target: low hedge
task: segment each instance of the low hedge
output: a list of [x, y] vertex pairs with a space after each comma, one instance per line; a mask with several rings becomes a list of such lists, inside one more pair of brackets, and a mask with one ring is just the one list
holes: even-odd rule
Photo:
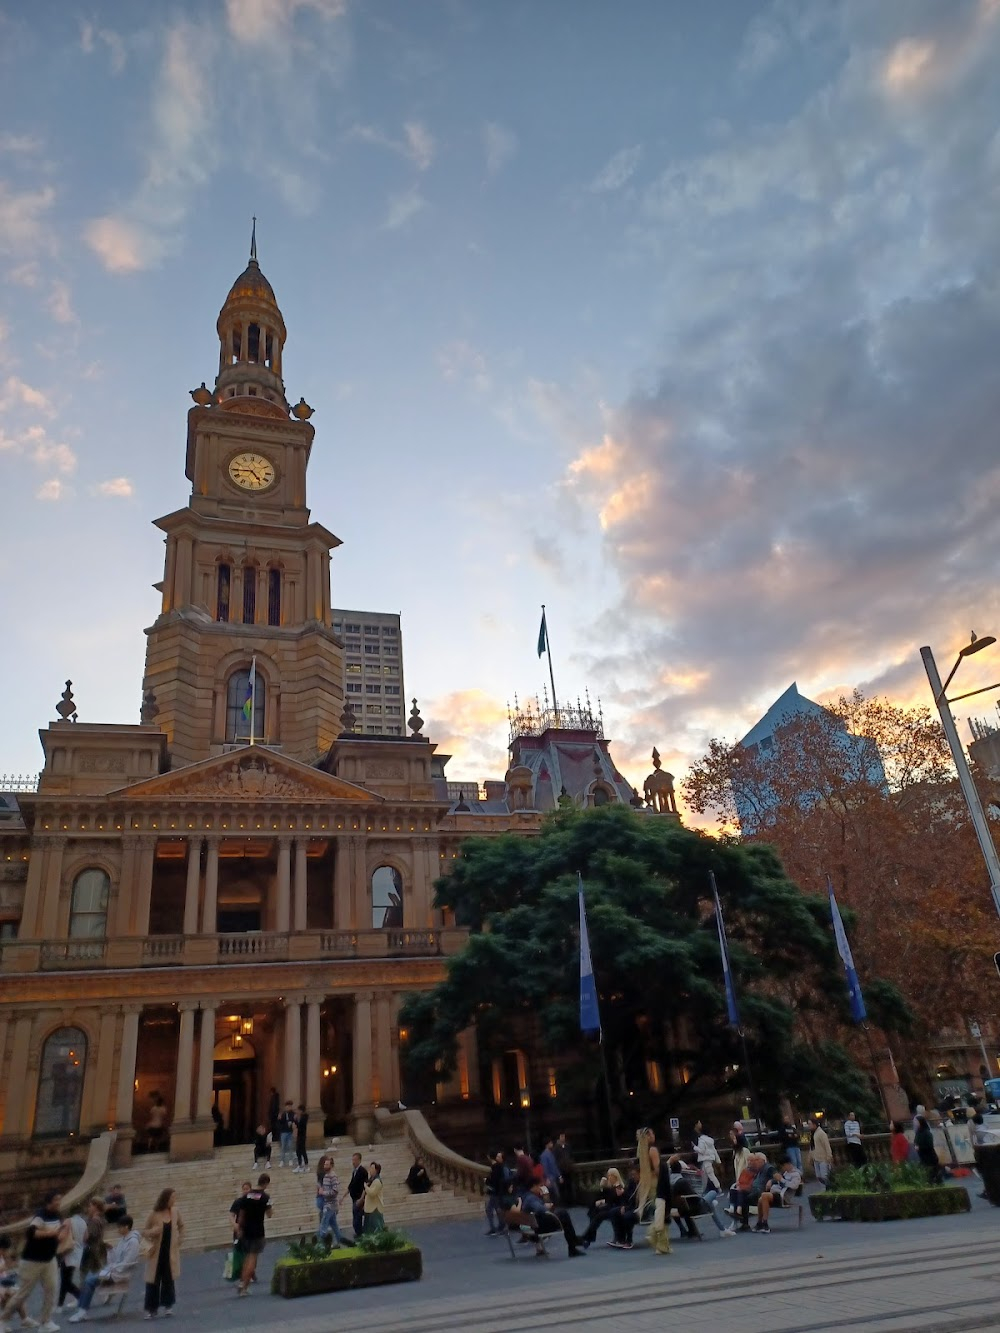
[[827, 1192], [812, 1194], [809, 1199], [810, 1210], [817, 1220], [836, 1219], [848, 1221], [882, 1221], [955, 1214], [970, 1211], [971, 1205], [968, 1193], [964, 1187], [948, 1187], [911, 1189], [874, 1193], [847, 1193]]
[[277, 1261], [272, 1277], [271, 1292], [288, 1298], [419, 1279], [422, 1275], [421, 1251], [400, 1232], [384, 1228], [377, 1232], [363, 1235], [356, 1244], [335, 1249], [309, 1235], [291, 1242], [286, 1255]]

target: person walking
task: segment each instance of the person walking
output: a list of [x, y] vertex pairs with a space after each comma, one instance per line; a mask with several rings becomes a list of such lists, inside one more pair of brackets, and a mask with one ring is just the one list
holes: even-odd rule
[[575, 1203], [574, 1161], [570, 1145], [565, 1132], [561, 1132], [556, 1141], [554, 1149], [556, 1159], [562, 1180], [561, 1191], [564, 1203], [569, 1206]]
[[325, 1171], [319, 1183], [323, 1206], [316, 1235], [319, 1241], [327, 1237], [332, 1249], [351, 1244], [343, 1237], [338, 1224], [339, 1198], [339, 1180], [335, 1172], [335, 1159], [328, 1155], [324, 1160]]
[[87, 1222], [83, 1215], [75, 1211], [66, 1222], [67, 1233], [65, 1243], [69, 1246], [61, 1254], [57, 1253], [60, 1275], [58, 1302], [58, 1309], [73, 1310], [77, 1305], [81, 1292], [74, 1280], [74, 1276], [81, 1269], [87, 1232]]
[[295, 1130], [295, 1118], [292, 1100], [287, 1100], [284, 1109], [278, 1117], [278, 1122], [280, 1146], [280, 1154], [279, 1167], [290, 1166], [292, 1162], [294, 1134]]
[[490, 1169], [485, 1188], [485, 1211], [489, 1228], [485, 1235], [490, 1236], [502, 1233], [502, 1213], [508, 1193], [509, 1175], [502, 1151], [497, 1151], [491, 1160]]
[[828, 1184], [833, 1160], [831, 1144], [826, 1130], [824, 1121], [821, 1116], [816, 1122], [812, 1134], [812, 1163], [816, 1180], [826, 1188]]
[[300, 1104], [294, 1120], [296, 1138], [295, 1143], [297, 1164], [295, 1169], [296, 1173], [304, 1173], [308, 1170], [307, 1141], [307, 1129], [309, 1117], [304, 1104]]
[[161, 1192], [142, 1232], [142, 1238], [151, 1247], [145, 1271], [144, 1319], [155, 1318], [162, 1306], [164, 1314], [172, 1316], [176, 1300], [176, 1281], [180, 1274], [180, 1254], [184, 1225], [177, 1203], [176, 1191], [167, 1186]]
[[867, 1163], [867, 1156], [862, 1141], [861, 1127], [855, 1112], [851, 1111], [848, 1117], [844, 1122], [843, 1127], [847, 1151], [853, 1166], [861, 1167]]
[[[906, 1136], [902, 1122], [894, 1121], [892, 1128], [892, 1135], [890, 1143], [890, 1154], [893, 1165], [899, 1166], [907, 1162], [910, 1156], [910, 1143]], [[919, 1123], [916, 1130], [919, 1132]]]
[[356, 1152], [352, 1157], [352, 1173], [348, 1188], [348, 1193], [352, 1203], [352, 1223], [356, 1239], [362, 1235], [364, 1228], [364, 1208], [365, 1192], [368, 1180], [368, 1174], [363, 1166], [361, 1154]]
[[716, 1164], [721, 1164], [721, 1158], [716, 1147], [714, 1139], [705, 1132], [701, 1119], [695, 1121], [693, 1139], [693, 1147], [696, 1154], [698, 1164], [702, 1171], [706, 1182], [706, 1188], [710, 1187], [717, 1192], [721, 1192], [721, 1185], [715, 1170]]
[[259, 1256], [265, 1246], [265, 1219], [272, 1216], [272, 1206], [267, 1190], [270, 1180], [269, 1175], [263, 1174], [258, 1178], [257, 1187], [243, 1196], [237, 1218], [237, 1234], [240, 1245], [244, 1252], [244, 1258], [237, 1295], [244, 1297], [249, 1295], [250, 1285], [256, 1278], [256, 1269]]
[[80, 1268], [81, 1275], [86, 1276], [99, 1271], [105, 1265], [107, 1250], [105, 1241], [106, 1219], [106, 1207], [102, 1198], [94, 1197], [88, 1201], [85, 1217], [85, 1236]]
[[548, 1190], [551, 1201], [554, 1207], [560, 1205], [560, 1190], [563, 1182], [554, 1148], [554, 1141], [550, 1137], [547, 1141], [538, 1161], [543, 1171], [543, 1182]]
[[658, 1255], [669, 1254], [671, 1250], [669, 1231], [670, 1210], [672, 1201], [672, 1189], [668, 1162], [657, 1147], [653, 1130], [647, 1127], [639, 1131], [637, 1143], [640, 1166], [640, 1218], [648, 1200], [649, 1184], [651, 1180], [654, 1203], [654, 1215], [648, 1229], [649, 1240], [653, 1252]]
[[373, 1160], [370, 1165], [364, 1196], [364, 1233], [370, 1234], [385, 1228], [383, 1205], [383, 1183], [381, 1179], [381, 1164]]
[[780, 1143], [785, 1157], [792, 1162], [793, 1166], [801, 1173], [803, 1164], [799, 1139], [799, 1133], [792, 1116], [788, 1115], [784, 1117], [782, 1126], [779, 1132], [780, 1136]]
[[[16, 1295], [4, 1313], [5, 1321], [17, 1313], [25, 1326], [39, 1328], [39, 1333], [59, 1333], [59, 1325], [51, 1319], [58, 1292], [58, 1273], [56, 1255], [60, 1233], [64, 1226], [60, 1213], [62, 1194], [57, 1189], [48, 1192], [28, 1224], [18, 1269], [19, 1283]], [[42, 1305], [40, 1315], [40, 1325], [26, 1314], [25, 1307], [29, 1296], [37, 1285], [42, 1288]]]
[[918, 1116], [917, 1121], [918, 1127], [915, 1135], [914, 1142], [919, 1163], [928, 1171], [929, 1183], [933, 1186], [941, 1185], [945, 1177], [940, 1163], [931, 1128], [925, 1116]]
[[151, 1097], [151, 1104], [147, 1120], [147, 1144], [149, 1152], [163, 1151], [167, 1145], [167, 1133], [168, 1111], [163, 1099], [159, 1092], [152, 1092]]

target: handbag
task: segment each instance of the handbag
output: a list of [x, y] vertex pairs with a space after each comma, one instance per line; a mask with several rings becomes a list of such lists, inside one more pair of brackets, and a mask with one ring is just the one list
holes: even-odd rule
[[138, 1254], [140, 1259], [148, 1259], [152, 1257], [154, 1250], [154, 1245], [152, 1240], [145, 1236], [143, 1236], [140, 1242]]
[[223, 1280], [231, 1282], [237, 1280], [241, 1277], [244, 1253], [240, 1243], [236, 1242], [226, 1256], [223, 1269]]
[[58, 1234], [56, 1253], [57, 1258], [65, 1255], [75, 1248], [75, 1242], [69, 1221], [63, 1223]]

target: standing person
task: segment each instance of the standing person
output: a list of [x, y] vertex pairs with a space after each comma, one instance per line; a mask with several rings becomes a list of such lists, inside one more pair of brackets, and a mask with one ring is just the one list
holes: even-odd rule
[[147, 1120], [147, 1144], [149, 1152], [162, 1151], [166, 1147], [167, 1137], [167, 1125], [168, 1111], [161, 1095], [155, 1091], [150, 1094], [151, 1104]]
[[304, 1104], [300, 1104], [294, 1120], [296, 1138], [295, 1143], [297, 1164], [295, 1170], [299, 1173], [305, 1173], [308, 1168], [308, 1160], [306, 1144], [308, 1121], [309, 1117]]
[[562, 1193], [565, 1204], [570, 1207], [575, 1201], [574, 1162], [570, 1146], [565, 1132], [561, 1132], [556, 1141], [554, 1150], [562, 1181]]
[[364, 1232], [368, 1234], [385, 1229], [383, 1205], [383, 1183], [381, 1179], [381, 1164], [373, 1161], [370, 1165], [364, 1196]]
[[262, 1174], [258, 1179], [257, 1188], [250, 1191], [243, 1197], [237, 1220], [238, 1237], [245, 1254], [238, 1291], [240, 1297], [249, 1295], [250, 1284], [255, 1278], [258, 1258], [265, 1246], [265, 1219], [272, 1216], [272, 1206], [266, 1189], [270, 1182], [270, 1175]]
[[852, 1165], [860, 1167], [866, 1164], [867, 1158], [862, 1141], [861, 1127], [855, 1112], [851, 1111], [848, 1117], [844, 1122], [843, 1127], [847, 1150]]
[[74, 1212], [69, 1218], [66, 1224], [73, 1245], [62, 1254], [57, 1256], [60, 1273], [60, 1282], [57, 1308], [71, 1310], [76, 1307], [81, 1293], [74, 1281], [74, 1274], [81, 1269], [87, 1232], [87, 1220], [78, 1212]]
[[152, 1248], [145, 1268], [145, 1283], [144, 1318], [151, 1319], [156, 1317], [161, 1306], [166, 1314], [172, 1314], [176, 1299], [175, 1283], [180, 1273], [180, 1251], [184, 1225], [176, 1200], [176, 1192], [168, 1187], [162, 1190], [142, 1232], [142, 1237]]
[[815, 1123], [812, 1136], [812, 1160], [814, 1173], [817, 1181], [827, 1188], [833, 1161], [832, 1149], [823, 1118], [821, 1116]]
[[932, 1186], [942, 1185], [944, 1177], [934, 1142], [933, 1133], [925, 1116], [919, 1116], [917, 1129], [914, 1142], [919, 1163], [928, 1171], [929, 1181]]
[[710, 1187], [717, 1192], [721, 1191], [721, 1185], [715, 1170], [715, 1164], [721, 1164], [721, 1158], [715, 1145], [714, 1139], [705, 1132], [703, 1122], [699, 1119], [694, 1124], [693, 1147], [697, 1157], [698, 1164], [704, 1175], [706, 1183], [706, 1188]]
[[134, 1229], [132, 1217], [126, 1212], [117, 1221], [119, 1239], [110, 1252], [106, 1266], [99, 1273], [90, 1275], [85, 1279], [77, 1310], [70, 1318], [69, 1322], [74, 1324], [86, 1321], [94, 1295], [99, 1286], [127, 1282], [138, 1262], [141, 1239], [138, 1231]]
[[241, 1193], [234, 1200], [229, 1211], [232, 1227], [233, 1237], [234, 1243], [238, 1238], [238, 1220], [240, 1211], [244, 1197], [252, 1190], [252, 1181], [244, 1181], [241, 1185]]
[[892, 1134], [890, 1146], [892, 1164], [899, 1166], [909, 1161], [910, 1149], [910, 1143], [906, 1137], [902, 1123], [894, 1120], [892, 1127]]
[[549, 1192], [553, 1205], [558, 1206], [560, 1202], [560, 1190], [562, 1179], [554, 1149], [554, 1141], [549, 1137], [540, 1156], [539, 1163], [544, 1174], [543, 1181]]
[[280, 1097], [277, 1089], [272, 1085], [269, 1094], [267, 1116], [267, 1126], [272, 1135], [276, 1137], [279, 1132], [278, 1124], [281, 1106]]
[[284, 1167], [292, 1163], [293, 1144], [295, 1125], [295, 1118], [292, 1100], [287, 1100], [284, 1109], [278, 1117], [278, 1123], [280, 1146], [280, 1154], [279, 1167]]
[[729, 1135], [733, 1151], [733, 1161], [734, 1183], [730, 1190], [730, 1205], [735, 1216], [737, 1205], [737, 1192], [740, 1175], [747, 1169], [750, 1157], [750, 1149], [741, 1121], [736, 1121], [730, 1130]]
[[58, 1273], [56, 1257], [59, 1235], [63, 1225], [60, 1213], [62, 1193], [53, 1189], [44, 1196], [42, 1203], [29, 1222], [18, 1268], [19, 1284], [16, 1295], [4, 1313], [5, 1320], [17, 1313], [26, 1327], [40, 1327], [24, 1313], [27, 1299], [36, 1286], [42, 1287], [42, 1300], [40, 1333], [59, 1333], [59, 1325], [53, 1321], [52, 1316], [58, 1293]]
[[340, 1231], [338, 1223], [339, 1199], [339, 1180], [335, 1172], [335, 1160], [331, 1155], [324, 1158], [325, 1170], [322, 1179], [318, 1182], [323, 1197], [323, 1207], [317, 1232], [317, 1239], [322, 1240], [331, 1237], [337, 1243], [330, 1248], [337, 1248], [349, 1244]]
[[352, 1222], [356, 1240], [364, 1231], [364, 1207], [365, 1191], [368, 1179], [367, 1173], [362, 1163], [362, 1158], [360, 1153], [355, 1152], [352, 1156], [352, 1173], [348, 1188], [348, 1193], [352, 1203]]
[[802, 1158], [799, 1140], [799, 1134], [792, 1116], [788, 1115], [784, 1117], [782, 1126], [779, 1132], [780, 1136], [780, 1143], [785, 1157], [789, 1160], [801, 1174], [802, 1168]]
[[669, 1254], [671, 1250], [669, 1235], [669, 1216], [672, 1194], [668, 1161], [662, 1155], [656, 1144], [653, 1129], [646, 1127], [640, 1131], [637, 1140], [638, 1155], [640, 1164], [640, 1219], [647, 1202], [651, 1184], [654, 1203], [654, 1216], [648, 1230], [650, 1245], [655, 1254]]
[[503, 1151], [498, 1151], [492, 1158], [490, 1169], [485, 1188], [485, 1210], [489, 1228], [485, 1234], [489, 1236], [501, 1234], [503, 1229], [501, 1214], [508, 1191], [509, 1173], [505, 1164]]
[[323, 1185], [324, 1177], [331, 1168], [332, 1158], [327, 1155], [322, 1155], [316, 1165], [316, 1194], [315, 1198], [317, 1211], [317, 1237], [319, 1233], [319, 1227], [322, 1221], [325, 1199]]

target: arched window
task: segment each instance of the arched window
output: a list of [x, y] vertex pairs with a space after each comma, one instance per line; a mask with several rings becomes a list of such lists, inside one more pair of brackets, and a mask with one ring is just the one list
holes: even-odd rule
[[217, 573], [217, 602], [216, 621], [229, 622], [231, 574], [231, 568], [229, 564], [219, 563]]
[[383, 865], [376, 868], [372, 875], [372, 920], [373, 928], [401, 928], [403, 924], [403, 881], [401, 873], [395, 868]]
[[250, 672], [248, 668], [232, 673], [227, 684], [226, 740], [230, 742], [251, 739], [251, 713], [253, 721], [253, 740], [263, 740], [267, 738], [266, 723], [266, 694], [265, 681], [260, 671], [256, 670], [253, 697], [253, 706], [251, 710]]
[[256, 600], [257, 568], [252, 565], [246, 565], [243, 569], [243, 624], [255, 624], [256, 614]]
[[106, 934], [107, 915], [110, 887], [109, 877], [102, 869], [93, 868], [82, 871], [75, 879], [72, 893], [69, 932], [71, 938], [103, 938]]
[[271, 568], [268, 573], [268, 626], [281, 626], [281, 573], [279, 569]]
[[41, 1060], [34, 1130], [34, 1137], [60, 1137], [78, 1133], [80, 1126], [80, 1111], [87, 1052], [87, 1038], [79, 1028], [65, 1027], [52, 1032], [44, 1044]]

